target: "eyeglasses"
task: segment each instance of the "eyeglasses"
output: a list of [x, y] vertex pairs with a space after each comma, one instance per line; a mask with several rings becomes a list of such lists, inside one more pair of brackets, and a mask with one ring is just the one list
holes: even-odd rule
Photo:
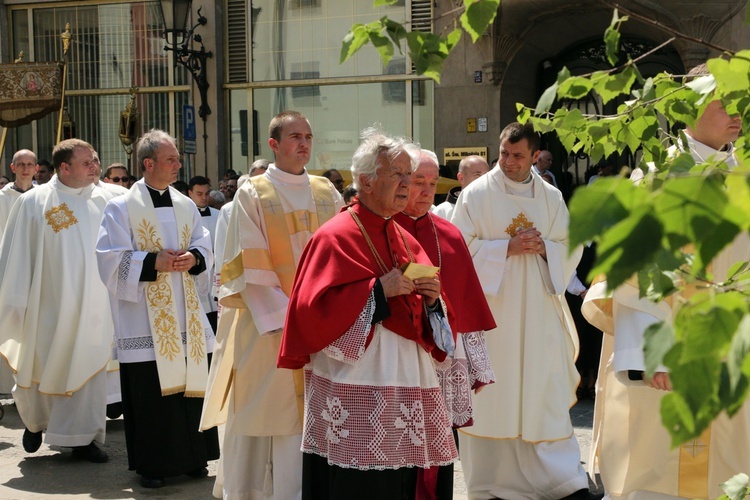
[[117, 183], [121, 182], [125, 182], [129, 181], [129, 177], [125, 176], [126, 177], [111, 177], [109, 178], [112, 182]]

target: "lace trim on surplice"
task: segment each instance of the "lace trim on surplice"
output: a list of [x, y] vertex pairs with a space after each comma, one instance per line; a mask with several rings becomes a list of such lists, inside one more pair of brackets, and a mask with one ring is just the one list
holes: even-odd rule
[[376, 307], [376, 303], [373, 290], [368, 298], [367, 302], [354, 324], [349, 329], [346, 333], [324, 348], [322, 352], [332, 358], [351, 365], [355, 364], [364, 355], [366, 342], [372, 327], [371, 323]]
[[404, 387], [388, 386], [383, 387], [335, 383], [306, 370], [305, 422], [302, 447], [303, 451], [327, 457], [328, 463], [342, 467], [364, 470], [380, 470], [407, 467], [431, 467], [450, 464], [456, 460], [457, 454], [451, 430], [450, 416], [446, 411], [439, 388]]

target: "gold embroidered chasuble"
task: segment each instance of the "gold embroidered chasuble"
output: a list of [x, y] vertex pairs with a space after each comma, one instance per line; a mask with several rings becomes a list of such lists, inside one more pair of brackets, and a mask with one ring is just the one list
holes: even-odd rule
[[[281, 335], [274, 332], [282, 327], [299, 257], [304, 246], [318, 227], [336, 214], [343, 203], [327, 179], [315, 176], [291, 176], [274, 167], [266, 174], [252, 178], [238, 192], [232, 207], [221, 274], [220, 300], [222, 307], [216, 341], [220, 347], [215, 350], [210, 375], [212, 382], [205, 400], [201, 428], [209, 428], [225, 421], [228, 410], [235, 414], [234, 431], [239, 434], [259, 436], [288, 435], [301, 433], [301, 417], [299, 412], [303, 405], [304, 391], [302, 373], [275, 368]], [[229, 307], [233, 318], [221, 318], [229, 313]]]
[[[149, 324], [153, 342], [162, 396], [184, 392], [186, 397], [204, 397], [208, 371], [206, 342], [199, 296], [194, 281], [194, 277], [187, 272], [181, 272], [186, 316], [186, 352], [184, 351], [176, 303], [180, 298], [175, 296], [172, 281], [172, 273], [158, 272], [156, 281], [145, 283], [145, 293]], [[156, 253], [164, 249], [164, 235], [152, 201], [145, 185], [138, 185], [126, 195], [129, 218], [137, 248], [141, 251]], [[175, 195], [170, 190], [178, 233], [179, 249], [186, 252], [190, 246], [195, 206], [189, 198]]]

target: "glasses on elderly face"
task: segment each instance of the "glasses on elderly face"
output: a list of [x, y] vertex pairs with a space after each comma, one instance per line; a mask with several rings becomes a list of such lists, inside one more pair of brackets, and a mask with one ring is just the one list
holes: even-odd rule
[[129, 179], [130, 178], [126, 176], [124, 177], [112, 177], [108, 178], [113, 182], [116, 183], [123, 182], [127, 182]]

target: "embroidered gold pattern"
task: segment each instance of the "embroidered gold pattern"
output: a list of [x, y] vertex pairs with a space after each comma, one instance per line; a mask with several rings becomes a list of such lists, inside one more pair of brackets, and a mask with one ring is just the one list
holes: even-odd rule
[[188, 250], [192, 234], [191, 228], [186, 224], [183, 227], [181, 235], [181, 248]]
[[512, 219], [511, 223], [505, 230], [506, 233], [512, 237], [515, 237], [521, 229], [530, 228], [534, 227], [533, 222], [529, 221], [524, 213], [520, 212], [518, 216]]
[[155, 313], [153, 319], [155, 330], [154, 334], [155, 344], [158, 344], [160, 356], [172, 361], [176, 356], [182, 352], [181, 339], [178, 333], [178, 326], [176, 322], [176, 318], [170, 313], [173, 306], [173, 296], [171, 287], [167, 283], [168, 273], [158, 273], [156, 281], [151, 283], [147, 288], [146, 295], [150, 306]]
[[186, 304], [186, 308], [189, 313], [187, 329], [188, 335], [188, 355], [196, 364], [200, 364], [201, 360], [205, 358], [205, 354], [203, 341], [204, 335], [202, 320], [198, 312], [200, 309], [199, 298], [195, 286], [193, 276], [188, 276], [183, 281], [184, 285]]
[[161, 240], [157, 235], [156, 229], [150, 222], [143, 219], [136, 230], [137, 237], [140, 243], [140, 247], [142, 250], [151, 252], [164, 250]]
[[60, 205], [52, 208], [45, 212], [45, 216], [48, 225], [52, 227], [55, 233], [57, 233], [74, 225], [78, 222], [72, 211], [68, 208], [65, 202]]

